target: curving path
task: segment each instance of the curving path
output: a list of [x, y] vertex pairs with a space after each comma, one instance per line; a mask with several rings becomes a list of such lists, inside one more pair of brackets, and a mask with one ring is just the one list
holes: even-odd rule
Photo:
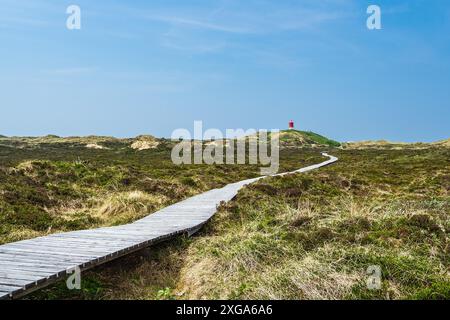
[[[222, 202], [231, 200], [243, 186], [254, 182], [265, 177], [259, 177], [230, 184], [220, 189], [215, 189], [190, 198], [165, 208], [131, 224], [120, 226], [62, 233], [6, 244], [0, 246], [0, 299], [8, 299], [17, 298], [55, 282], [66, 278], [76, 267], [83, 271], [173, 237], [180, 234], [187, 233], [191, 235], [196, 232], [215, 214], [217, 206]], [[330, 159], [319, 164], [303, 168], [293, 172], [278, 174], [278, 176], [294, 173], [310, 171], [337, 162], [337, 158], [324, 153]]]

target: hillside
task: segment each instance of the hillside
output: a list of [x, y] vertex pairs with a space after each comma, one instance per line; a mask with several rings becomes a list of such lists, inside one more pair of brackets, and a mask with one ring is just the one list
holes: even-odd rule
[[446, 139], [448, 140], [444, 140], [431, 143], [416, 142], [412, 143], [398, 142], [393, 142], [385, 140], [374, 140], [362, 141], [350, 142], [342, 143], [342, 148], [347, 149], [357, 150], [368, 149], [377, 149], [384, 150], [388, 149], [393, 150], [412, 149], [417, 150], [432, 148], [437, 147], [450, 147], [450, 139]]
[[312, 147], [339, 147], [340, 143], [318, 134], [310, 131], [288, 130], [284, 130], [279, 133], [280, 142], [281, 146], [288, 147], [303, 147], [307, 146]]
[[[72, 137], [61, 137], [54, 135], [49, 135], [42, 137], [10, 137], [0, 136], [0, 145], [18, 148], [36, 148], [49, 147], [57, 145], [63, 145], [69, 147], [85, 147], [89, 149], [115, 149], [130, 148], [134, 150], [140, 151], [158, 148], [160, 146], [174, 144], [170, 140], [162, 138], [157, 138], [150, 135], [143, 135], [132, 138], [119, 138], [100, 136]], [[293, 130], [285, 130], [279, 132], [280, 144], [281, 148], [309, 148], [332, 147], [339, 147], [340, 143], [313, 132]], [[226, 140], [223, 145], [228, 145]], [[249, 140], [256, 136], [250, 136]], [[211, 144], [211, 142], [206, 142], [206, 144]]]
[[36, 137], [10, 137], [0, 136], [0, 145], [21, 148], [38, 148], [54, 146], [55, 147], [61, 146], [70, 147], [85, 147], [99, 149], [131, 147], [130, 146], [135, 142], [143, 140], [147, 140], [150, 138], [157, 139], [150, 136], [139, 136], [135, 138], [125, 138], [123, 139], [105, 136], [87, 136], [79, 137], [75, 136], [71, 137], [61, 137], [54, 135], [46, 135], [48, 136]]
[[[341, 144], [338, 142], [318, 134], [310, 131], [288, 130], [283, 130], [278, 133], [274, 134], [274, 136], [279, 138], [281, 148], [308, 148], [331, 147], [339, 147]], [[249, 139], [253, 139], [257, 138], [257, 135], [252, 135], [247, 137]], [[270, 139], [273, 134], [269, 133], [268, 135]]]
[[439, 141], [434, 143], [434, 145], [445, 147], [450, 147], [450, 139], [446, 139], [446, 140]]

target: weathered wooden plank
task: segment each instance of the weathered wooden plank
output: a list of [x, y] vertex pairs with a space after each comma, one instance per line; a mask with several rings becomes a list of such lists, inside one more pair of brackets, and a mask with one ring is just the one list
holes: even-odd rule
[[21, 270], [25, 273], [33, 274], [33, 275], [38, 273], [51, 274], [57, 273], [66, 270], [66, 266], [62, 267], [52, 267], [27, 264], [29, 265], [19, 264], [15, 264], [13, 265], [8, 265], [10, 266], [2, 265], [0, 267], [0, 275], [4, 275], [8, 273], [10, 274], [14, 273], [14, 272], [18, 274]]
[[0, 250], [0, 252], [19, 252], [40, 253], [44, 254], [46, 253], [50, 253], [62, 256], [67, 256], [89, 258], [97, 258], [98, 256], [99, 255], [87, 254], [80, 253], [78, 252], [74, 253], [66, 251], [66, 252], [59, 250], [52, 250], [49, 248], [42, 249], [42, 247], [28, 246], [11, 246], [6, 249], [4, 249]]
[[[59, 260], [58, 254], [54, 254], [50, 259], [39, 259], [37, 256], [29, 257], [25, 255], [20, 257], [16, 259], [12, 258], [9, 254], [5, 259], [5, 263], [2, 264], [0, 270], [20, 264], [25, 262], [31, 264], [39, 265], [39, 263], [43, 263], [46, 268], [51, 268], [46, 266], [51, 264], [55, 268], [62, 268], [66, 266], [75, 266], [84, 264], [94, 260], [98, 260], [100, 258], [92, 258], [80, 260], [76, 259], [72, 260], [67, 260], [63, 261]], [[2, 260], [2, 254], [0, 254], [0, 260]], [[30, 253], [28, 252], [20, 252], [23, 253]]]
[[12, 258], [13, 259], [24, 260], [28, 259], [34, 261], [39, 261], [51, 263], [77, 263], [82, 262], [89, 261], [89, 259], [85, 257], [79, 257], [67, 256], [55, 255], [51, 253], [40, 253], [20, 252], [14, 251], [16, 252], [7, 251], [0, 252], [0, 258], [3, 257], [6, 259]]
[[60, 246], [62, 245], [72, 247], [72, 246], [77, 247], [83, 248], [84, 246], [88, 247], [103, 246], [108, 245], [108, 247], [116, 247], [120, 248], [125, 245], [116, 241], [111, 240], [107, 241], [107, 240], [99, 242], [100, 241], [87, 241], [82, 237], [77, 238], [73, 239], [61, 237], [58, 238], [54, 237], [50, 237], [48, 238], [33, 242], [22, 243], [19, 245], [26, 245], [24, 246], [35, 245], [40, 245], [44, 246], [48, 245], [55, 246]]
[[[57, 264], [45, 263], [40, 262], [42, 261], [29, 260], [9, 259], [11, 258], [5, 259], [2, 255], [2, 259], [0, 262], [0, 271], [4, 268], [10, 267], [11, 268], [15, 268], [20, 267], [18, 268], [27, 267], [34, 267], [46, 269], [51, 270], [60, 270], [60, 269]], [[64, 267], [68, 264], [63, 264], [65, 265], [59, 265], [63, 267]]]
[[92, 232], [90, 233], [82, 234], [58, 235], [59, 238], [64, 238], [69, 239], [67, 238], [80, 239], [97, 239], [101, 240], [103, 239], [112, 241], [112, 240], [116, 241], [127, 242], [135, 242], [144, 241], [152, 237], [155, 237], [161, 235], [161, 233], [155, 234], [157, 233], [148, 233], [148, 236], [142, 235], [144, 236], [129, 236], [125, 237], [116, 233], [112, 232]]
[[49, 239], [46, 241], [41, 241], [35, 244], [28, 244], [19, 246], [25, 248], [44, 247], [50, 249], [65, 249], [69, 250], [73, 253], [77, 253], [80, 252], [84, 253], [103, 254], [104, 252], [108, 252], [112, 250], [122, 250], [128, 246], [121, 246], [116, 244], [108, 243], [110, 244], [93, 243], [68, 241], [60, 241]]
[[38, 280], [39, 278], [36, 279], [36, 280], [31, 277], [29, 278], [31, 279], [13, 278], [15, 279], [8, 278], [4, 278], [0, 276], [0, 285], [9, 286], [25, 287], [27, 285], [32, 284]]
[[19, 275], [28, 276], [45, 277], [49, 277], [53, 276], [56, 272], [46, 270], [22, 269], [21, 270], [5, 268], [0, 271], [0, 276], [11, 278], [14, 278], [14, 276], [21, 276]]
[[4, 292], [13, 293], [16, 291], [20, 290], [21, 288], [22, 287], [7, 285], [0, 285], [0, 291]]

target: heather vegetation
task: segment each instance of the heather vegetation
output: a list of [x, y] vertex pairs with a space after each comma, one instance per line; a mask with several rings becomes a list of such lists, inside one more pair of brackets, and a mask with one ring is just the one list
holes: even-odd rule
[[[398, 299], [450, 299], [449, 257], [450, 209], [450, 150], [444, 142], [432, 144], [397, 144], [378, 142], [345, 144], [341, 146], [321, 136], [294, 130], [280, 133], [281, 149], [281, 171], [289, 171], [324, 160], [319, 151], [327, 151], [340, 158], [339, 163], [310, 173], [268, 178], [242, 189], [234, 200], [221, 206], [215, 217], [194, 238], [180, 237], [84, 273], [81, 291], [68, 291], [62, 282], [34, 294], [29, 298], [116, 299]], [[64, 138], [49, 136], [38, 138], [0, 138], [0, 244], [52, 233], [128, 223], [189, 196], [236, 181], [258, 176], [259, 165], [189, 165], [175, 166], [170, 159], [171, 141], [143, 135], [134, 139], [117, 139], [105, 137]], [[381, 290], [369, 290], [366, 285], [368, 266], [380, 266], [382, 273]]]
[[[313, 172], [265, 179], [243, 189], [234, 200], [221, 206], [218, 213], [199, 234], [191, 238], [179, 238], [85, 273], [82, 291], [69, 291], [59, 284], [35, 294], [32, 298], [115, 299], [368, 299], [450, 299], [450, 250], [449, 244], [450, 222], [450, 149], [430, 145], [425, 149], [367, 149], [359, 150], [337, 149], [329, 150], [341, 160], [333, 165]], [[381, 290], [369, 290], [366, 285], [368, 277], [366, 271], [369, 266], [380, 266], [382, 273]], [[284, 161], [297, 157], [299, 167], [305, 163], [306, 150], [288, 148], [289, 153], [283, 155]]]
[[[60, 232], [123, 224], [139, 219], [163, 207], [204, 191], [224, 186], [228, 183], [259, 176], [259, 165], [174, 165], [169, 157], [173, 142], [148, 136], [141, 136], [134, 139], [119, 139], [104, 137], [61, 138], [56, 136], [33, 138], [0, 138], [0, 244]], [[304, 164], [320, 161], [321, 157], [317, 151], [305, 150], [300, 158], [295, 152], [287, 150], [282, 152], [281, 170], [292, 170]]]

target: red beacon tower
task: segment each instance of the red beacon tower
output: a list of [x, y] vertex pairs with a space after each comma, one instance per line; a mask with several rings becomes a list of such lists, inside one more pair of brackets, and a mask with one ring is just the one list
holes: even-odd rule
[[289, 122], [289, 130], [293, 130], [294, 128], [294, 122], [295, 121], [291, 120]]

